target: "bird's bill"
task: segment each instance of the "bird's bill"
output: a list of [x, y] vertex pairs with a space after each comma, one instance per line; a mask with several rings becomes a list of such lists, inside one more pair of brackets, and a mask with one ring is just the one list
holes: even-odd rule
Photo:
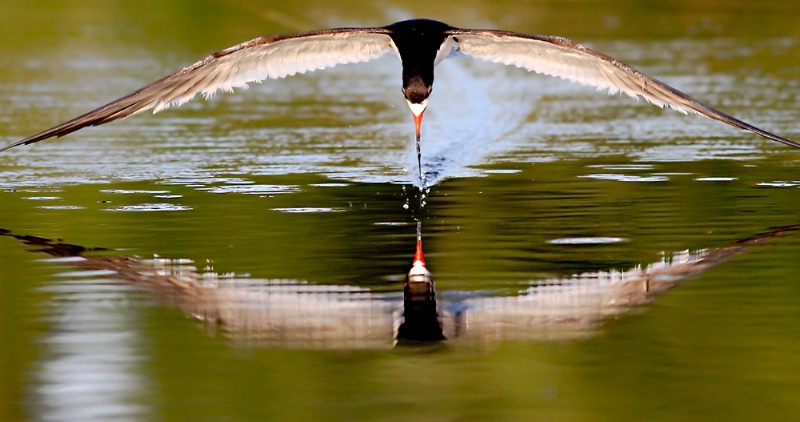
[[415, 128], [416, 137], [418, 140], [421, 136], [421, 123], [424, 112], [423, 112], [419, 114], [414, 114], [414, 118]]
[[416, 103], [408, 102], [409, 107], [411, 110], [414, 118], [416, 135], [417, 139], [419, 139], [421, 134], [421, 123], [424, 112], [427, 106], [427, 100], [420, 103]]

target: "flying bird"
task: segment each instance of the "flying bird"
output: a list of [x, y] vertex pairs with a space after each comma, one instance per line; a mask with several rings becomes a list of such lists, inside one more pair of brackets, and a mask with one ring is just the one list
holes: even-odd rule
[[232, 91], [253, 82], [275, 79], [346, 63], [367, 62], [393, 50], [402, 63], [402, 92], [413, 115], [420, 180], [424, 179], [421, 163], [420, 141], [422, 120], [434, 82], [434, 67], [448, 56], [461, 55], [523, 68], [529, 71], [556, 77], [606, 90], [611, 94], [622, 92], [636, 99], [642, 98], [662, 108], [672, 108], [685, 114], [694, 113], [708, 117], [787, 145], [800, 148], [800, 144], [761, 129], [698, 101], [688, 95], [613, 58], [567, 39], [555, 36], [532, 35], [502, 30], [457, 28], [435, 20], [416, 19], [398, 22], [382, 27], [327, 29], [294, 34], [260, 37], [215, 53], [197, 62], [94, 110], [41, 132], [0, 148], [0, 151], [54, 137], [61, 137], [85, 127], [101, 125], [149, 109], [155, 113], [170, 107], [184, 104], [200, 93], [207, 98], [219, 90]]

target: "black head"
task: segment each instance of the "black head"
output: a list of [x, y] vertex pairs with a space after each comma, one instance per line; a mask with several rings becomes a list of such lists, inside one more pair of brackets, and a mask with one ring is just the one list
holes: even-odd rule
[[432, 90], [432, 85], [429, 85], [422, 77], [412, 77], [405, 81], [402, 91], [408, 102], [412, 104], [421, 104], [426, 101]]

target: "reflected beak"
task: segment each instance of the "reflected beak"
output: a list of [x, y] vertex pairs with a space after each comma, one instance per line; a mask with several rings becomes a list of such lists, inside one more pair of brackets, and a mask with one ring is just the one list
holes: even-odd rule
[[[406, 278], [406, 286], [418, 283], [424, 283], [428, 284], [432, 283], [433, 279], [432, 275], [426, 267], [423, 256], [421, 246], [421, 240], [418, 239], [416, 253], [415, 253], [413, 265]], [[419, 290], [419, 288], [415, 286], [414, 290]]]

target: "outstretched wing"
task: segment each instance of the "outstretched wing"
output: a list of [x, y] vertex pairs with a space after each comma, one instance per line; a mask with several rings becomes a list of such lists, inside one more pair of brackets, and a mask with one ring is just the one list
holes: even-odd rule
[[218, 90], [231, 91], [235, 88], [246, 87], [249, 82], [258, 82], [268, 79], [275, 79], [341, 64], [372, 60], [391, 50], [393, 45], [387, 30], [380, 28], [342, 28], [282, 36], [261, 37], [218, 52], [108, 104], [42, 132], [0, 148], [0, 151], [54, 137], [59, 137], [89, 126], [95, 126], [119, 119], [147, 109], [153, 109], [154, 113], [169, 107], [184, 104], [200, 93], [209, 98]]
[[684, 93], [613, 58], [566, 39], [558, 37], [530, 35], [506, 31], [490, 30], [452, 29], [447, 32], [456, 43], [458, 52], [479, 59], [515, 66], [538, 73], [553, 76], [606, 90], [611, 94], [622, 92], [634, 98], [642, 98], [662, 108], [669, 107], [686, 114], [694, 112], [787, 145], [800, 148], [800, 144], [765, 131], [698, 101]]

